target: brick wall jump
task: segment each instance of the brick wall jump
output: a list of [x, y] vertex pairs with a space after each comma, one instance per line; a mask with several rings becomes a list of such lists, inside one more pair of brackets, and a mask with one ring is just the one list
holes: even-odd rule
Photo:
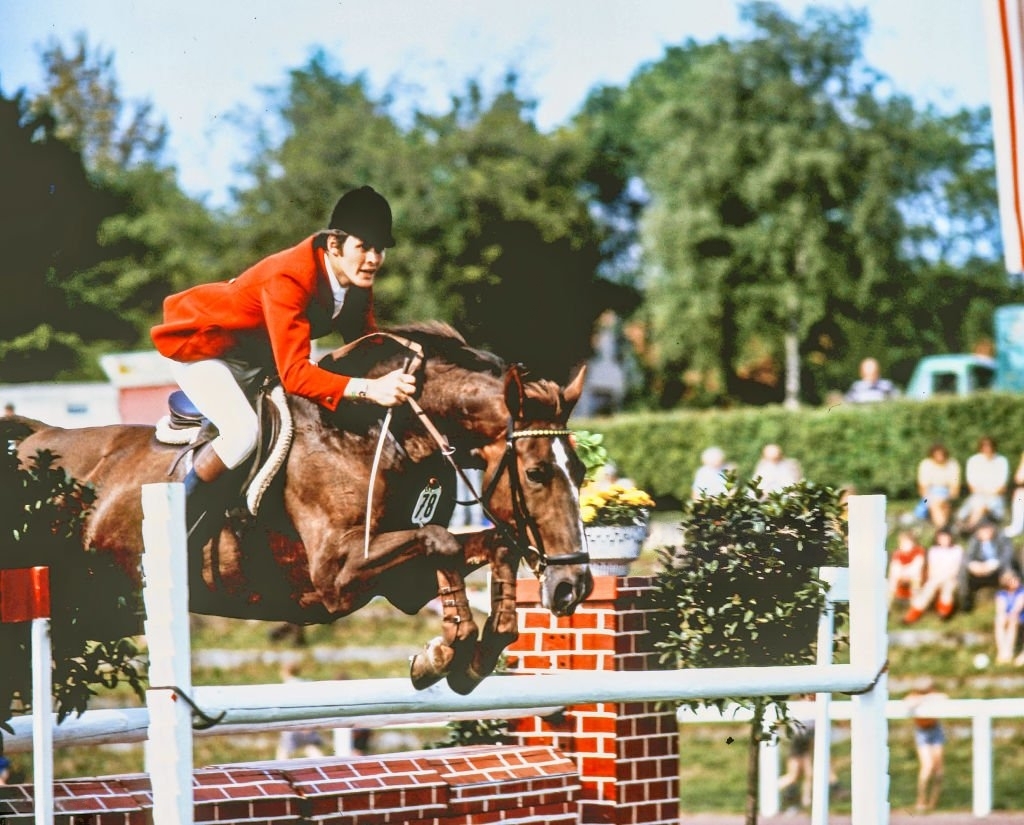
[[[549, 746], [478, 746], [363, 757], [303, 759], [206, 767], [194, 772], [195, 822], [228, 825], [269, 825], [276, 823], [339, 825], [485, 825], [501, 822], [525, 825], [577, 825], [580, 779], [574, 763]], [[63, 780], [55, 783], [55, 825], [145, 825], [152, 822], [152, 801], [148, 776], [142, 774], [92, 779]], [[33, 821], [32, 785], [0, 787], [0, 819], [7, 825], [30, 825]]]

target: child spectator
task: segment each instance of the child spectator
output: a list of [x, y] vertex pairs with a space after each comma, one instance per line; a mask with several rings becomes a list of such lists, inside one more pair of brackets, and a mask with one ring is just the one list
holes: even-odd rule
[[936, 532], [933, 545], [929, 548], [926, 558], [926, 574], [924, 582], [918, 593], [911, 598], [910, 606], [903, 618], [903, 624], [911, 624], [917, 621], [935, 601], [937, 614], [943, 619], [948, 619], [954, 610], [959, 574], [964, 560], [964, 549], [955, 542], [952, 532], [946, 528], [941, 528]]
[[943, 527], [949, 524], [952, 510], [952, 501], [960, 496], [961, 470], [959, 463], [951, 457], [943, 444], [937, 443], [932, 445], [926, 457], [919, 463], [917, 473], [917, 485], [922, 504], [931, 523], [936, 527]]
[[1015, 566], [1013, 546], [1011, 540], [1004, 535], [995, 522], [990, 519], [983, 519], [969, 540], [965, 561], [961, 568], [958, 585], [958, 595], [961, 609], [969, 612], [973, 609], [976, 591], [986, 587], [997, 588], [1001, 572]]
[[900, 531], [898, 541], [889, 564], [888, 587], [888, 603], [890, 607], [896, 602], [906, 603], [918, 593], [924, 583], [925, 561], [925, 549], [921, 547], [913, 533], [909, 531]]
[[1006, 664], [1012, 662], [1018, 665], [1024, 664], [1024, 651], [1014, 660], [1021, 622], [1024, 617], [1024, 589], [1021, 582], [1021, 577], [1015, 569], [1011, 568], [1002, 572], [999, 579], [999, 586], [995, 598], [994, 632], [997, 655], [996, 659], [997, 663]]
[[904, 699], [914, 721], [915, 731], [915, 742], [919, 763], [917, 785], [916, 812], [921, 813], [932, 810], [936, 807], [941, 790], [944, 771], [944, 731], [939, 719], [919, 716], [919, 707], [927, 701], [935, 701], [948, 698], [943, 694], [936, 692], [933, 681], [926, 676]]

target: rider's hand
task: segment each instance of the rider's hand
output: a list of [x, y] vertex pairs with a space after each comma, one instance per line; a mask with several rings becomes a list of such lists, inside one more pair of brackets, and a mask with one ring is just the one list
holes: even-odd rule
[[400, 368], [378, 378], [367, 380], [366, 396], [369, 400], [386, 407], [396, 406], [403, 403], [416, 392], [416, 381], [415, 376], [404, 372]]

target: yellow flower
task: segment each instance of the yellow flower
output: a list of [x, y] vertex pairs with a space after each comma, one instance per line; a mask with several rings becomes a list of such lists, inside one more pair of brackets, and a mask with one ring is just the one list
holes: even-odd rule
[[585, 524], [606, 525], [627, 525], [643, 523], [647, 518], [649, 509], [654, 506], [654, 502], [646, 492], [631, 485], [616, 482], [607, 486], [587, 485], [581, 492], [581, 518]]

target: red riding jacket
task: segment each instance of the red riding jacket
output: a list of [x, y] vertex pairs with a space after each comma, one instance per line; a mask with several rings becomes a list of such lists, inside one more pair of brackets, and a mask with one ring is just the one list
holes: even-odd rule
[[349, 286], [339, 317], [333, 318], [333, 296], [324, 265], [324, 235], [314, 235], [293, 247], [267, 257], [230, 281], [199, 285], [164, 299], [164, 322], [152, 328], [151, 337], [158, 351], [170, 359], [186, 362], [233, 356], [250, 363], [276, 369], [286, 391], [311, 399], [330, 410], [336, 409], [350, 378], [325, 371], [311, 362], [311, 341], [335, 330], [348, 340], [376, 331], [372, 290]]

